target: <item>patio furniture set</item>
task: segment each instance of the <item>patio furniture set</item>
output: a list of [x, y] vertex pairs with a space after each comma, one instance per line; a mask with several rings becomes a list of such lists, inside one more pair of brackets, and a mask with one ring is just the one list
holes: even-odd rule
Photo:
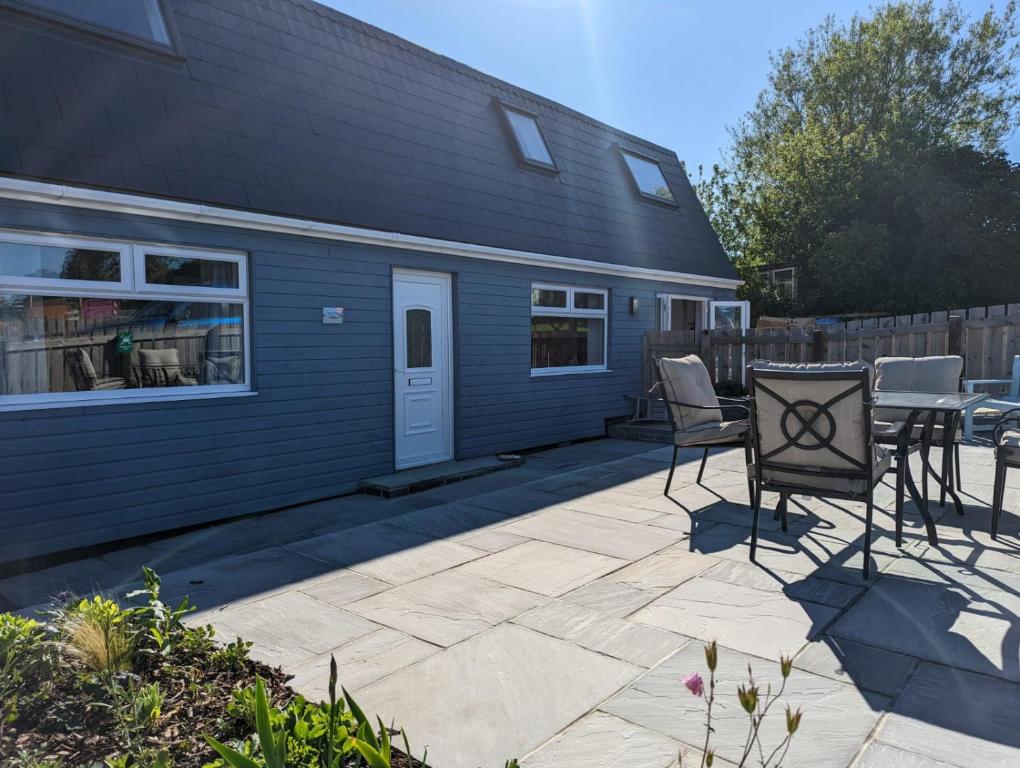
[[[958, 515], [963, 515], [959, 453], [962, 418], [990, 396], [960, 385], [964, 360], [957, 356], [914, 358], [879, 358], [873, 367], [867, 362], [790, 364], [755, 361], [748, 366], [748, 398], [725, 398], [716, 396], [707, 368], [695, 354], [678, 359], [660, 358], [656, 366], [658, 381], [652, 392], [664, 402], [673, 433], [673, 457], [664, 493], [668, 495], [681, 448], [703, 448], [697, 481], [700, 485], [711, 448], [742, 446], [745, 452], [752, 517], [751, 560], [756, 558], [762, 492], [779, 493], [775, 515], [786, 532], [788, 499], [792, 494], [856, 501], [866, 503], [863, 576], [869, 578], [874, 488], [888, 472], [895, 475], [895, 531], [897, 547], [902, 546], [904, 502], [908, 492], [921, 514], [929, 543], [937, 546], [938, 536], [929, 507], [929, 477], [938, 488], [940, 506], [950, 497]], [[1020, 408], [1009, 409], [995, 426], [996, 469], [991, 531], [996, 537], [1007, 467], [1020, 468]], [[908, 462], [913, 453], [921, 458], [920, 490]], [[941, 450], [938, 467], [931, 457], [933, 447]]]

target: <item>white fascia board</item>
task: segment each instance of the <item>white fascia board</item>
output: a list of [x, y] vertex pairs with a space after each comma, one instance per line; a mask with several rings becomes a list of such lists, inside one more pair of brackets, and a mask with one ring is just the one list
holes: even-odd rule
[[744, 283], [740, 280], [630, 266], [423, 237], [314, 221], [310, 220], [158, 198], [0, 176], [0, 198], [29, 201], [230, 227], [392, 247], [477, 259], [583, 272], [733, 290]]

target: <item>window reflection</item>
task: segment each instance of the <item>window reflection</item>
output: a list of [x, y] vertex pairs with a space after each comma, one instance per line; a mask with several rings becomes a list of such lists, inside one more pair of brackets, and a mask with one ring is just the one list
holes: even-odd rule
[[0, 395], [240, 384], [245, 382], [243, 351], [243, 305], [239, 303], [184, 301], [163, 301], [0, 294]]

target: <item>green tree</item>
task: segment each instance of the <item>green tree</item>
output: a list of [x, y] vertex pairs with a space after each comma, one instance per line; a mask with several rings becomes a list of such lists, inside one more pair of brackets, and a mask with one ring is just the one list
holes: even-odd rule
[[[956, 3], [903, 2], [887, 4], [841, 25], [831, 17], [790, 48], [772, 55], [769, 83], [751, 110], [732, 131], [732, 144], [722, 163], [695, 181], [699, 194], [723, 243], [747, 283], [743, 292], [764, 312], [919, 312], [934, 309], [1020, 301], [1020, 167], [1006, 158], [1002, 142], [1020, 123], [1016, 62], [1020, 53], [1015, 2], [971, 21]], [[759, 274], [764, 265], [797, 266], [797, 307], [772, 293]]]

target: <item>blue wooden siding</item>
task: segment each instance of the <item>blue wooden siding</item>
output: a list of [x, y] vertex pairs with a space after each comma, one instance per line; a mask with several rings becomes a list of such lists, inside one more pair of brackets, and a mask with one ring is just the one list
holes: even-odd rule
[[[393, 267], [442, 270], [454, 274], [455, 374], [455, 445], [458, 459], [603, 434], [605, 418], [627, 413], [626, 395], [640, 390], [640, 345], [642, 333], [655, 327], [655, 293], [669, 292], [730, 297], [729, 292], [391, 249], [11, 202], [0, 203], [0, 226], [249, 251], [252, 262], [252, 343], [255, 396], [0, 412], [0, 561], [180, 527], [330, 497], [355, 490], [358, 480], [393, 469], [391, 277]], [[530, 376], [530, 285], [533, 280], [610, 289], [609, 372], [545, 377]], [[321, 325], [321, 306], [345, 306], [344, 325]], [[630, 297], [639, 299], [640, 312], [629, 315]]]

